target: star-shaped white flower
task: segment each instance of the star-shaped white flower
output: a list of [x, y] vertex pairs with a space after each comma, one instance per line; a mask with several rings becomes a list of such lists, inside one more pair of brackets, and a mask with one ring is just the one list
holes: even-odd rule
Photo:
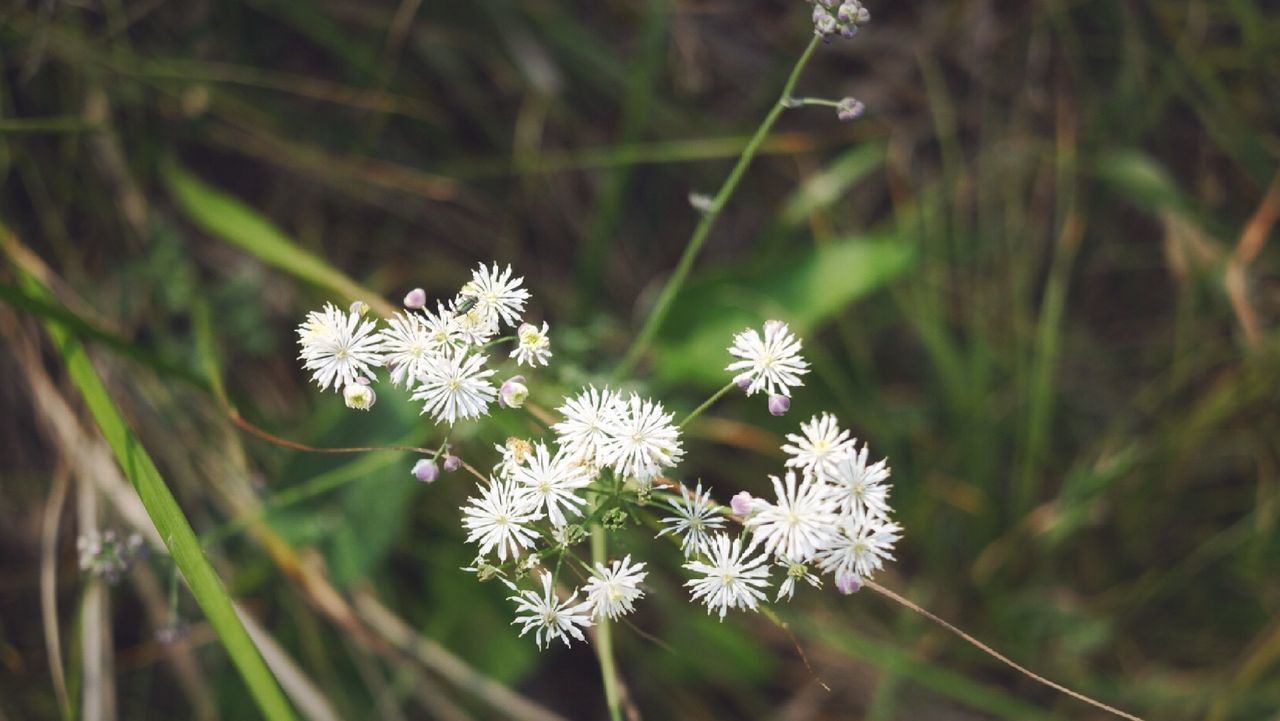
[[472, 418], [488, 414], [488, 404], [496, 398], [497, 390], [487, 379], [497, 371], [483, 367], [488, 357], [456, 351], [428, 356], [424, 361], [418, 378], [419, 384], [411, 399], [424, 402], [422, 413], [431, 413], [437, 422], [447, 422], [451, 425], [460, 418]]
[[375, 332], [376, 321], [365, 319], [357, 312], [343, 311], [331, 303], [326, 303], [321, 311], [311, 311], [297, 330], [301, 351], [299, 356], [305, 369], [312, 372], [312, 378], [323, 391], [331, 386], [338, 391], [362, 378], [372, 379], [372, 367], [383, 366], [382, 336]]
[[716, 534], [711, 543], [707, 561], [695, 560], [684, 564], [684, 568], [703, 576], [688, 581], [684, 584], [691, 589], [692, 600], [700, 601], [706, 605], [709, 613], [718, 609], [721, 621], [729, 609], [757, 610], [759, 601], [766, 599], [762, 589], [767, 588], [769, 570], [766, 556], [762, 554], [750, 558], [753, 547], [743, 550], [740, 538], [731, 539], [725, 534]]
[[517, 331], [517, 338], [518, 342], [516, 348], [510, 353], [510, 357], [515, 359], [519, 365], [546, 366], [551, 356], [550, 343], [547, 333], [549, 328], [548, 324], [544, 321], [540, 329], [535, 325], [527, 323], [521, 325]]
[[789, 434], [785, 437], [791, 442], [782, 446], [782, 450], [792, 457], [786, 461], [786, 465], [827, 480], [835, 473], [840, 458], [853, 449], [856, 441], [850, 438], [850, 432], [839, 427], [837, 418], [829, 413], [824, 413], [819, 416], [814, 416], [808, 423], [801, 423], [801, 435]]
[[692, 495], [681, 486], [681, 498], [667, 500], [675, 512], [674, 516], [664, 518], [660, 521], [667, 526], [654, 537], [660, 537], [669, 533], [680, 538], [681, 549], [686, 558], [698, 553], [709, 554], [710, 531], [723, 528], [725, 521], [718, 506], [712, 501], [709, 490], [704, 493], [700, 481]]
[[745, 391], [749, 396], [764, 389], [769, 395], [790, 396], [790, 388], [804, 384], [799, 377], [809, 372], [808, 365], [800, 355], [802, 343], [790, 331], [786, 323], [776, 320], [771, 320], [764, 323], [764, 338], [754, 329], [749, 328], [737, 334], [728, 352], [741, 360], [730, 363], [725, 370], [739, 372], [734, 381], [745, 385]]
[[405, 379], [416, 379], [422, 371], [428, 358], [439, 352], [440, 344], [435, 341], [421, 315], [414, 313], [396, 313], [388, 322], [388, 327], [382, 331], [381, 336], [392, 383], [397, 386]]
[[481, 491], [481, 496], [469, 498], [467, 505], [462, 508], [463, 518], [462, 524], [468, 531], [467, 541], [479, 543], [479, 555], [484, 556], [496, 549], [499, 560], [505, 561], [509, 555], [513, 558], [519, 555], [521, 549], [533, 547], [538, 536], [529, 525], [543, 517], [529, 503], [512, 482], [492, 480]]
[[512, 624], [521, 624], [520, 636], [524, 636], [531, 630], [535, 630], [535, 637], [539, 648], [543, 648], [558, 637], [566, 647], [570, 645], [570, 637], [580, 641], [585, 640], [581, 629], [591, 626], [589, 602], [575, 603], [577, 596], [576, 590], [566, 601], [560, 601], [555, 594], [551, 573], [542, 573], [541, 580], [543, 591], [541, 595], [534, 591], [526, 590], [509, 598], [517, 604], [516, 617]]
[[648, 481], [658, 476], [664, 469], [677, 465], [682, 459], [684, 454], [679, 431], [672, 422], [673, 414], [664, 412], [662, 404], [633, 395], [623, 406], [617, 422], [608, 428], [608, 438], [601, 449], [600, 460], [603, 465], [612, 466], [617, 475]]
[[883, 567], [884, 560], [894, 560], [892, 553], [895, 544], [901, 537], [901, 528], [898, 524], [877, 518], [861, 515], [847, 521], [832, 544], [817, 555], [818, 565], [823, 571], [835, 574], [837, 580], [852, 578], [860, 585]]
[[644, 593], [640, 586], [647, 576], [644, 563], [632, 563], [629, 555], [621, 560], [615, 560], [607, 567], [599, 563], [595, 564], [595, 573], [584, 586], [588, 601], [591, 605], [593, 618], [606, 617], [613, 620], [634, 610], [634, 602], [643, 597]]
[[891, 511], [888, 500], [891, 485], [886, 482], [891, 472], [886, 458], [868, 466], [869, 447], [864, 444], [861, 448], [847, 452], [839, 459], [835, 472], [829, 478], [832, 499], [836, 501], [842, 516], [853, 516], [866, 515], [887, 520]]
[[755, 501], [752, 507], [753, 513], [745, 519], [744, 525], [753, 530], [756, 541], [764, 543], [766, 551], [785, 561], [803, 563], [812, 559], [818, 551], [830, 545], [835, 539], [838, 527], [835, 502], [829, 498], [829, 489], [809, 475], [798, 485], [794, 471], [787, 471], [784, 482], [775, 476], [771, 477], [777, 501], [772, 504], [762, 500]]
[[491, 270], [482, 264], [473, 272], [473, 277], [460, 291], [458, 305], [463, 307], [471, 301], [484, 318], [496, 327], [499, 321], [513, 326], [518, 323], [529, 295], [528, 291], [522, 288], [523, 277], [512, 278], [513, 273], [509, 265], [502, 272], [495, 261]]
[[526, 464], [514, 466], [512, 477], [529, 503], [535, 508], [543, 508], [553, 526], [562, 526], [567, 523], [566, 514], [581, 515], [585, 501], [574, 492], [589, 485], [593, 479], [584, 467], [574, 462], [561, 451], [552, 456], [545, 444], [537, 443]]
[[607, 388], [601, 391], [592, 386], [584, 389], [575, 397], [567, 398], [558, 410], [564, 420], [552, 426], [558, 435], [559, 447], [583, 463], [596, 463], [603, 445], [608, 441], [611, 428], [620, 425], [624, 411], [624, 404], [617, 394]]

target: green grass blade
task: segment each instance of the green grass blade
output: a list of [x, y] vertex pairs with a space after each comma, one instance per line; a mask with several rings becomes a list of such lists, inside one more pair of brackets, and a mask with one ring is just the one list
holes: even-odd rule
[[164, 166], [163, 179], [174, 198], [195, 224], [205, 231], [257, 257], [264, 262], [298, 278], [351, 301], [362, 300], [380, 315], [389, 316], [396, 310], [377, 293], [359, 284], [315, 255], [299, 247], [297, 243], [263, 216], [236, 198], [205, 183], [172, 161]]
[[[297, 718], [236, 614], [231, 599], [203, 553], [194, 532], [150, 457], [130, 428], [112, 399], [81, 343], [69, 327], [50, 315], [45, 320], [45, 327], [66, 365], [69, 375], [137, 493], [187, 584], [244, 680], [264, 717], [272, 721], [287, 721]], [[21, 281], [28, 294], [49, 298], [49, 292], [32, 276], [22, 272]]]

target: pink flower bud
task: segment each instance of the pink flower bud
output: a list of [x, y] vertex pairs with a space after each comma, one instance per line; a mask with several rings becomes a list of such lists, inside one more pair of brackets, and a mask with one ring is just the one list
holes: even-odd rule
[[424, 307], [427, 301], [427, 296], [423, 288], [413, 288], [404, 298], [403, 303], [406, 308], [410, 310], [418, 310]]
[[752, 380], [751, 374], [743, 373], [734, 378], [735, 383], [742, 391], [747, 392], [751, 386]]
[[424, 458], [417, 461], [412, 470], [412, 475], [420, 481], [426, 483], [432, 483], [439, 477], [439, 469], [434, 461]]
[[731, 498], [731, 508], [736, 515], [745, 517], [750, 513], [753, 497], [745, 491], [741, 491]]
[[854, 574], [838, 573], [835, 580], [836, 589], [843, 595], [850, 595], [860, 590], [861, 586], [860, 579]]
[[452, 454], [447, 454], [443, 462], [443, 469], [448, 472], [453, 472], [457, 470], [461, 467], [462, 463], [461, 459], [457, 456]]
[[352, 302], [349, 307], [349, 313], [359, 315], [365, 315], [369, 310], [369, 306], [363, 301], [358, 300]]
[[789, 397], [775, 394], [770, 396], [768, 400], [768, 410], [774, 416], [782, 416], [790, 409], [791, 401]]
[[499, 402], [502, 407], [519, 408], [523, 405], [529, 394], [529, 389], [523, 384], [524, 378], [521, 374], [509, 379], [502, 384], [499, 393]]

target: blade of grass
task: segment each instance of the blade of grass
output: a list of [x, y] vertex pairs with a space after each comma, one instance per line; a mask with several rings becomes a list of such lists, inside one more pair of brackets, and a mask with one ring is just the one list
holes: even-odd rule
[[[244, 680], [263, 715], [272, 721], [296, 719], [275, 680], [238, 618], [224, 587], [206, 558], [190, 525], [151, 459], [130, 428], [91, 362], [83, 345], [69, 328], [54, 320], [46, 320], [45, 327], [66, 366], [69, 375], [138, 495], [173, 559]], [[28, 294], [50, 296], [36, 278], [19, 268], [20, 280]], [[5, 233], [5, 248], [13, 259], [13, 239]]]

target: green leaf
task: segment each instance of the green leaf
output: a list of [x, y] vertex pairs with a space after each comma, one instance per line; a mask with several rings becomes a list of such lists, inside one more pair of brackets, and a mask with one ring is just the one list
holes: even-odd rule
[[796, 254], [782, 262], [750, 270], [731, 270], [707, 275], [683, 291], [663, 330], [664, 342], [655, 350], [657, 375], [665, 380], [722, 385], [729, 377], [723, 369], [730, 360], [725, 351], [735, 333], [773, 317], [789, 322], [797, 332], [808, 335], [853, 302], [900, 276], [915, 264], [915, 248], [894, 237], [882, 239], [851, 237]]
[[[296, 718], [279, 686], [237, 616], [225, 589], [206, 558], [192, 529], [151, 458], [128, 425], [112, 399], [72, 327], [53, 316], [45, 316], [45, 326], [67, 367], [68, 372], [126, 475], [132, 484], [187, 584], [250, 690], [252, 696], [265, 717], [273, 721], [286, 721]], [[33, 276], [20, 270], [20, 279], [27, 294], [53, 303], [52, 294]]]
[[377, 293], [359, 284], [315, 255], [303, 249], [291, 238], [267, 219], [235, 197], [206, 184], [173, 161], [163, 167], [163, 178], [174, 197], [196, 225], [207, 232], [257, 257], [264, 262], [305, 281], [351, 301], [362, 300], [381, 315], [389, 316], [396, 310]]
[[1168, 171], [1150, 156], [1135, 150], [1125, 150], [1104, 155], [1095, 162], [1094, 171], [1107, 186], [1145, 210], [1157, 213], [1168, 210], [1185, 210], [1188, 204]]
[[844, 196], [850, 187], [880, 167], [885, 159], [885, 148], [883, 144], [866, 143], [844, 153], [820, 172], [808, 178], [789, 198], [782, 213], [783, 223], [793, 226], [799, 224], [816, 211], [827, 208]]

